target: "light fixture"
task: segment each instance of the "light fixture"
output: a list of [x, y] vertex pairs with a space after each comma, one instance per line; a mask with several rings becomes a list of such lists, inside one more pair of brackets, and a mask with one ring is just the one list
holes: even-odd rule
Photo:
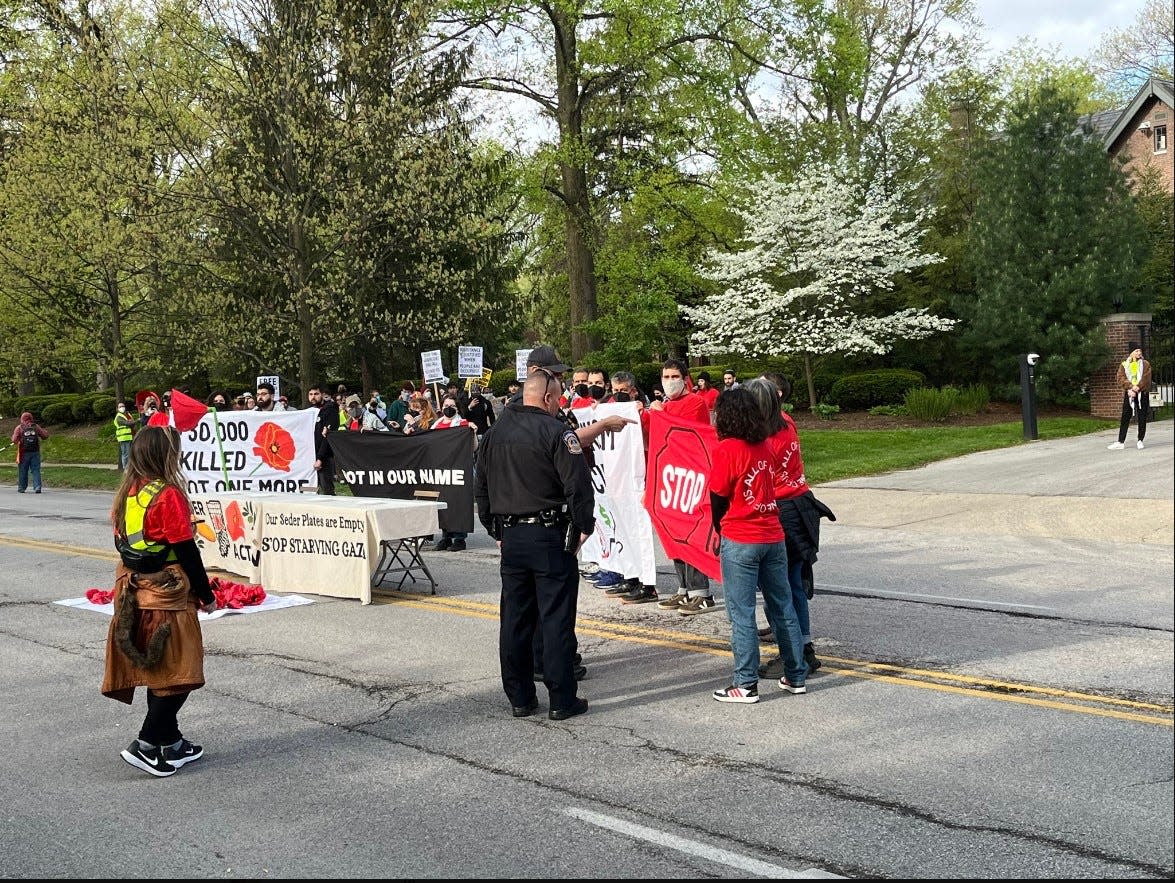
[[1143, 131], [1151, 129], [1152, 125], [1151, 121], [1144, 121], [1139, 127], [1139, 131]]

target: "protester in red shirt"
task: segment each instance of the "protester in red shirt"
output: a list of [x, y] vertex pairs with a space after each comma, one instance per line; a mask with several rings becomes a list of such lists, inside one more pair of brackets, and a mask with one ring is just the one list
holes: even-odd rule
[[713, 692], [714, 699], [725, 702], [750, 703], [758, 702], [759, 644], [756, 623], [757, 590], [763, 594], [768, 622], [777, 636], [786, 669], [779, 682], [781, 689], [794, 694], [805, 692], [806, 666], [803, 659], [800, 629], [787, 578], [787, 551], [775, 497], [775, 457], [766, 441], [769, 430], [754, 395], [737, 387], [722, 394], [716, 409], [716, 428], [719, 440], [709, 481], [713, 523], [721, 537], [719, 555], [727, 614], [732, 626], [731, 645], [734, 658], [734, 672], [730, 686]]
[[[710, 413], [702, 397], [692, 392], [686, 365], [679, 360], [671, 359], [664, 362], [661, 377], [664, 400], [654, 400], [647, 409], [640, 411], [647, 449], [649, 410], [657, 410], [689, 421], [706, 424], [710, 424]], [[716, 609], [716, 602], [712, 594], [708, 577], [698, 569], [684, 561], [675, 559], [673, 562], [678, 581], [678, 587], [674, 595], [657, 603], [660, 609], [679, 612], [685, 615], [694, 615]]]
[[709, 373], [705, 371], [700, 371], [697, 377], [697, 387], [696, 392], [705, 402], [709, 410], [713, 412], [719, 393], [717, 389], [712, 386], [711, 379]]

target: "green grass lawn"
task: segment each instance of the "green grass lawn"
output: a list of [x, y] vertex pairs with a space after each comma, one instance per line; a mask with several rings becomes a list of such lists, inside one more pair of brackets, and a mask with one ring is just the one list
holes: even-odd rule
[[[1008, 447], [1024, 443], [1022, 423], [1018, 421], [984, 426], [959, 427], [939, 426], [913, 429], [869, 430], [805, 429], [801, 434], [807, 478], [810, 484], [913, 468], [937, 461], [980, 451]], [[108, 464], [117, 462], [117, 448], [112, 440], [56, 435], [43, 442], [43, 483], [46, 488], [71, 488], [113, 491], [118, 487], [122, 475], [117, 470], [76, 466], [58, 466], [53, 463]], [[1058, 439], [1095, 432], [1117, 426], [1116, 421], [1087, 417], [1040, 418], [1038, 428], [1040, 440]], [[14, 485], [17, 477], [15, 465], [0, 465], [0, 483]], [[349, 493], [345, 485], [338, 484], [339, 494]]]

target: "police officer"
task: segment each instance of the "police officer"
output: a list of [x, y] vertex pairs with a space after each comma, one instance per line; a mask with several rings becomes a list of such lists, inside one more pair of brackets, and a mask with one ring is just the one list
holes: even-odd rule
[[522, 402], [509, 405], [510, 419], [497, 421], [479, 447], [475, 492], [480, 520], [501, 548], [500, 660], [503, 685], [515, 717], [526, 717], [537, 711], [532, 648], [536, 624], [543, 637], [543, 673], [550, 700], [549, 719], [564, 720], [587, 711], [587, 701], [576, 696], [574, 629], [579, 579], [575, 554], [594, 528], [594, 492], [578, 436], [556, 417], [562, 387], [552, 371], [533, 371], [524, 384]]

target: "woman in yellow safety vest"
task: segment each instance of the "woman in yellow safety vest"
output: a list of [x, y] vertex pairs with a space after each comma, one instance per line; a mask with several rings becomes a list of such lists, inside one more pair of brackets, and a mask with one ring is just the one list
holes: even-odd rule
[[1149, 391], [1151, 384], [1151, 365], [1143, 357], [1141, 349], [1136, 348], [1130, 354], [1118, 367], [1116, 382], [1124, 390], [1118, 440], [1107, 447], [1112, 450], [1119, 450], [1124, 448], [1130, 422], [1133, 416], [1137, 419], [1138, 434], [1136, 447], [1141, 450], [1144, 446], [1149, 405]]
[[115, 613], [108, 630], [102, 694], [131, 705], [136, 687], [147, 687], [147, 714], [138, 736], [120, 755], [127, 763], [156, 777], [171, 776], [182, 765], [201, 758], [203, 749], [181, 736], [176, 716], [191, 691], [204, 686], [202, 638], [197, 610], [216, 611], [217, 604], [194, 539], [191, 510], [180, 468], [180, 435], [173, 427], [147, 427], [133, 440], [130, 459], [110, 513], [121, 560], [116, 569], [114, 591]]
[[125, 470], [129, 461], [131, 445], [133, 438], [135, 421], [130, 415], [128, 405], [124, 402], [119, 402], [114, 420], [115, 436], [119, 446], [119, 470]]

